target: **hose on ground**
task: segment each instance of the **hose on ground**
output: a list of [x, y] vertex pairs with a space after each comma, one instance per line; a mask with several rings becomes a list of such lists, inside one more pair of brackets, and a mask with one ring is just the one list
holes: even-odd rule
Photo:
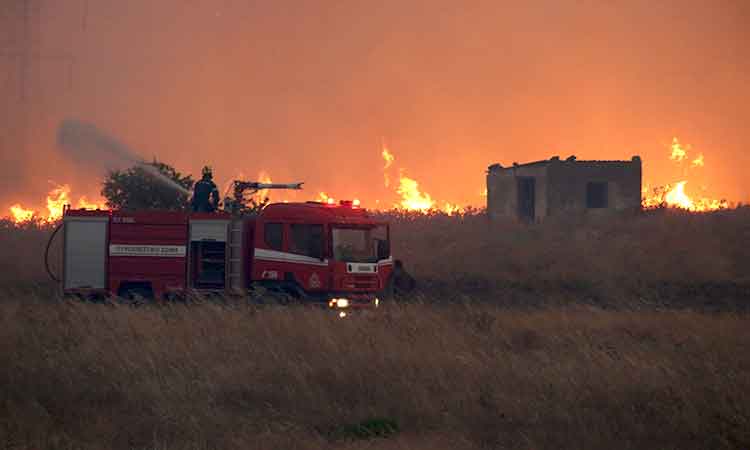
[[49, 252], [53, 241], [56, 235], [62, 227], [63, 223], [57, 225], [49, 239], [47, 243], [44, 258], [45, 268], [50, 278], [55, 282], [59, 283], [61, 281], [57, 277], [52, 271], [49, 264]]

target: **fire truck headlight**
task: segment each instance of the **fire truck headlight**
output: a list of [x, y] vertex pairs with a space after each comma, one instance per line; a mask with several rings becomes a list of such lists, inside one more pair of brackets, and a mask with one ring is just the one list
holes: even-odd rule
[[341, 318], [345, 318], [347, 316], [346, 312], [342, 311], [339, 313], [339, 317]]
[[349, 302], [348, 299], [342, 298], [338, 299], [336, 299], [336, 306], [339, 308], [345, 308], [349, 306]]

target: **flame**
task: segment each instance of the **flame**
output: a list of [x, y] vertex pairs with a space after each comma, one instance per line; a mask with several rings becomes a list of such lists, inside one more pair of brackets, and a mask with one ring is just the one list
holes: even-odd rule
[[385, 161], [384, 170], [384, 179], [385, 187], [390, 187], [390, 180], [389, 175], [387, 171], [393, 163], [395, 159], [394, 155], [387, 148], [383, 142], [381, 155]]
[[31, 221], [34, 217], [35, 213], [33, 210], [25, 209], [19, 204], [15, 204], [10, 207], [11, 217], [12, 221], [17, 224]]
[[395, 159], [394, 155], [389, 151], [387, 147], [383, 146], [382, 155], [383, 159], [385, 160], [385, 164], [384, 169], [388, 169], [393, 163]]
[[68, 184], [58, 186], [50, 191], [46, 200], [48, 212], [47, 221], [54, 221], [60, 219], [62, 216], [65, 205], [70, 204], [69, 194], [71, 189]]
[[[433, 211], [440, 211], [450, 215], [463, 213], [465, 209], [455, 204], [448, 202], [438, 202], [432, 198], [429, 193], [421, 191], [418, 181], [404, 175], [404, 169], [400, 168], [398, 176], [398, 185], [395, 192], [401, 197], [398, 203], [392, 205], [397, 209], [426, 213]], [[393, 165], [395, 161], [395, 156], [383, 142], [382, 147], [381, 156], [385, 162], [384, 167], [384, 172], [385, 186], [389, 187], [391, 183], [388, 171]], [[380, 204], [380, 200], [375, 200], [376, 205]], [[443, 204], [442, 209], [437, 205]]]
[[685, 149], [683, 149], [678, 140], [677, 137], [674, 137], [671, 146], [672, 153], [671, 154], [670, 159], [680, 162], [687, 157], [687, 153]]
[[[67, 184], [57, 185], [48, 192], [46, 199], [46, 204], [47, 214], [21, 206], [21, 204], [15, 204], [9, 208], [10, 214], [10, 220], [17, 224], [33, 221], [41, 223], [52, 223], [61, 219], [65, 206], [71, 204], [70, 197], [71, 187]], [[78, 209], [106, 209], [106, 206], [101, 202], [91, 202], [85, 196], [81, 196], [76, 205]]]
[[[265, 170], [260, 170], [258, 177], [258, 182], [263, 183], [272, 183], [272, 180], [269, 174]], [[263, 189], [257, 192], [257, 196], [261, 201], [267, 198], [270, 199], [270, 189]]]
[[443, 208], [443, 210], [448, 216], [452, 216], [454, 214], [458, 214], [463, 213], [464, 209], [457, 205], [446, 202]]
[[318, 201], [324, 203], [330, 204], [334, 204], [335, 200], [324, 192], [321, 191], [318, 196], [317, 202]]
[[[682, 180], [672, 184], [667, 184], [650, 189], [646, 183], [642, 190], [642, 206], [645, 208], [654, 208], [663, 206], [682, 209], [695, 212], [705, 212], [728, 208], [730, 204], [725, 200], [711, 199], [706, 197], [696, 198], [691, 197], [686, 191], [686, 186], [689, 180]], [[679, 163], [689, 158], [686, 149], [681, 146], [676, 136], [672, 141], [670, 159]], [[691, 167], [696, 168], [705, 167], [704, 155], [700, 152], [697, 157], [691, 161]], [[690, 149], [689, 145], [685, 148]]]
[[663, 186], [656, 187], [650, 193], [647, 184], [643, 189], [643, 199], [642, 206], [647, 209], [665, 206], [667, 207], [683, 209], [694, 212], [706, 212], [730, 208], [729, 202], [725, 200], [712, 199], [704, 197], [696, 199], [691, 198], [685, 191], [685, 187], [688, 182], [683, 180], [678, 182], [673, 185], [668, 184]]
[[679, 181], [674, 187], [674, 188], [667, 192], [664, 198], [665, 202], [669, 205], [685, 209], [690, 209], [694, 208], [694, 203], [690, 197], [684, 192], [685, 184], [686, 186], [687, 181]]
[[399, 186], [396, 192], [402, 196], [400, 203], [401, 208], [408, 210], [416, 210], [424, 212], [428, 211], [433, 208], [434, 202], [429, 194], [420, 192], [418, 182], [415, 180], [407, 177], [400, 174], [399, 179]]
[[97, 203], [91, 202], [84, 196], [78, 200], [76, 206], [78, 209], [95, 210], [102, 210], [107, 209], [106, 205], [102, 203]]

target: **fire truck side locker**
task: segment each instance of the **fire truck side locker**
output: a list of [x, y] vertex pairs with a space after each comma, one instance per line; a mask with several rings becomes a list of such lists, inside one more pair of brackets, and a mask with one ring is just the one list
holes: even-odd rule
[[190, 243], [189, 247], [188, 280], [188, 287], [195, 289], [223, 290], [227, 287], [228, 245], [228, 236], [230, 221], [226, 219], [191, 219], [189, 234]]
[[79, 289], [96, 290], [105, 290], [107, 286], [107, 244], [109, 228], [109, 215], [77, 215], [67, 214], [64, 218], [63, 289], [67, 291]]

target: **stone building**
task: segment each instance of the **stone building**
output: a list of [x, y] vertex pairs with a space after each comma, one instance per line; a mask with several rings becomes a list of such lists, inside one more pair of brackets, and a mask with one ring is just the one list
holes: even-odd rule
[[541, 221], [546, 217], [563, 215], [568, 213], [581, 214], [603, 214], [609, 211], [640, 210], [641, 204], [642, 163], [639, 156], [635, 156], [629, 161], [577, 161], [574, 156], [563, 160], [555, 156], [550, 159], [523, 164], [513, 163], [512, 167], [503, 167], [499, 164], [490, 165], [487, 172], [487, 212], [491, 219], [515, 219], [523, 221]]

